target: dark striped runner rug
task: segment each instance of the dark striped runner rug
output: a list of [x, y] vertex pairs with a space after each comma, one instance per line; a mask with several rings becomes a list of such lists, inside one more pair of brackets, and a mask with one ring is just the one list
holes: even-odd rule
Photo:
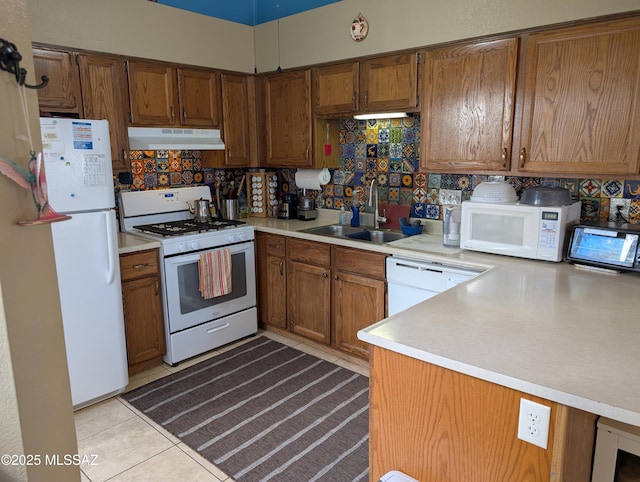
[[127, 393], [122, 398], [177, 437], [238, 482], [271, 481], [303, 482], [308, 481], [368, 481], [368, 378], [265, 337], [259, 337], [236, 348]]

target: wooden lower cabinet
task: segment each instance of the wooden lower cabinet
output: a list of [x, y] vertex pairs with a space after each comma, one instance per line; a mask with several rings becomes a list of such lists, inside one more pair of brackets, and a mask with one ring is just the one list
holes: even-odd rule
[[158, 260], [158, 249], [154, 249], [120, 255], [123, 301], [128, 362], [130, 375], [138, 373], [151, 367], [162, 363], [162, 357], [165, 353], [165, 340], [160, 278]]
[[385, 308], [386, 304], [385, 255], [374, 252], [336, 246], [332, 246], [332, 323], [333, 339], [332, 343], [334, 347], [363, 357], [369, 357], [368, 345], [357, 338], [357, 332], [383, 319], [386, 313]]
[[321, 243], [291, 238], [287, 238], [287, 276], [288, 280], [287, 293], [287, 314], [288, 328], [293, 332], [319, 342], [327, 344], [331, 344], [331, 317], [330, 244]]
[[384, 318], [386, 314], [385, 254], [338, 246], [267, 233], [256, 232], [256, 238], [259, 320], [265, 325], [287, 330], [316, 341], [364, 358], [369, 356], [368, 345], [358, 339], [356, 332]]
[[[516, 481], [540, 482], [559, 481], [588, 482], [590, 478], [592, 454], [595, 436], [595, 415], [462, 374], [375, 346], [371, 354], [370, 398], [370, 480], [377, 480], [391, 470], [399, 470], [422, 482], [462, 481], [475, 482]], [[520, 397], [550, 406], [551, 420], [547, 450], [517, 439]]]
[[287, 329], [287, 304], [286, 249], [285, 236], [256, 232], [255, 239], [257, 256], [258, 308], [258, 317], [262, 323], [282, 329]]

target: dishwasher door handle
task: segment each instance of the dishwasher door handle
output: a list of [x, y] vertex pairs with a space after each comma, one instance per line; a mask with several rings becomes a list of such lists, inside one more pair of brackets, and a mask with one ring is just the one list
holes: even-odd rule
[[443, 271], [438, 269], [430, 268], [423, 266], [418, 266], [402, 263], [395, 263], [395, 266], [401, 268], [407, 268], [416, 270], [421, 271], [428, 271], [438, 273], [443, 273]]

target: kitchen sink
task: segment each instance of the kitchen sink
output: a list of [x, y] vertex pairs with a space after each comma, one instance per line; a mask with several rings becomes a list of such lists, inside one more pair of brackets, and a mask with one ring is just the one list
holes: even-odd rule
[[327, 225], [300, 230], [306, 233], [332, 237], [347, 238], [359, 241], [370, 242], [378, 244], [382, 244], [407, 237], [402, 233], [389, 230], [368, 229], [364, 228], [339, 225]]

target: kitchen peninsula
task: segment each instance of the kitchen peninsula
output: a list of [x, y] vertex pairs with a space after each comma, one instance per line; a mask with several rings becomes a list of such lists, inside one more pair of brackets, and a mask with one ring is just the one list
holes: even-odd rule
[[[600, 415], [640, 427], [640, 329], [634, 297], [640, 278], [637, 274], [614, 275], [579, 269], [566, 263], [552, 263], [441, 249], [441, 236], [425, 235], [380, 245], [333, 238], [329, 242], [396, 255], [487, 269], [482, 275], [359, 332], [359, 337], [371, 345], [371, 467], [373, 480], [392, 469], [402, 470], [422, 481], [435, 480], [550, 480], [585, 480], [589, 480], [596, 416]], [[548, 450], [517, 440], [518, 411], [521, 397], [551, 406], [551, 422]], [[312, 226], [302, 221], [252, 218], [248, 220], [259, 231], [324, 242], [329, 238], [298, 231]], [[334, 221], [321, 217], [313, 225], [329, 224]]]

